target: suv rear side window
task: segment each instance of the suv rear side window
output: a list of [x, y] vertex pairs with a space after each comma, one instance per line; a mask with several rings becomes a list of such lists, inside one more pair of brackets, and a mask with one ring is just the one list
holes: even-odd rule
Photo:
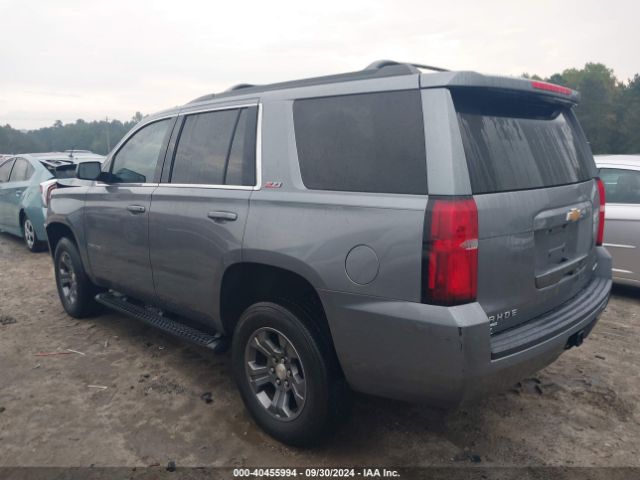
[[174, 119], [164, 119], [145, 126], [132, 135], [115, 155], [112, 166], [112, 172], [116, 183], [149, 183], [154, 181], [155, 174], [160, 158], [164, 155], [170, 129]]
[[585, 181], [596, 175], [592, 156], [581, 129], [572, 112], [567, 108], [556, 104], [546, 103], [534, 96], [490, 91], [486, 89], [463, 88], [451, 90], [459, 122], [473, 193], [479, 194], [554, 186]]
[[600, 177], [605, 186], [605, 193], [606, 203], [640, 204], [640, 171], [623, 169], [616, 169], [604, 168], [600, 170]]
[[186, 184], [255, 186], [255, 140], [257, 107], [223, 110], [194, 114], [186, 116], [175, 153], [171, 176], [171, 183]]
[[308, 189], [322, 190], [410, 194], [427, 194], [425, 141], [420, 94], [418, 90], [362, 94], [295, 100], [293, 107], [296, 141], [302, 179]]

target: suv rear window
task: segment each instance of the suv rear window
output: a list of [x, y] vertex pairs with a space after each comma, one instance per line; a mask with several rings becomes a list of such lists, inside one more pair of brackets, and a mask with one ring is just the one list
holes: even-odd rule
[[488, 91], [484, 89], [465, 88], [451, 90], [456, 110], [471, 181], [473, 193], [479, 194], [555, 186], [585, 181], [596, 175], [592, 156], [583, 133], [574, 115], [567, 107], [543, 101], [537, 96]]
[[349, 95], [296, 100], [293, 106], [296, 140], [302, 179], [307, 188], [321, 190], [408, 194], [427, 194], [425, 145], [421, 103], [419, 90]]

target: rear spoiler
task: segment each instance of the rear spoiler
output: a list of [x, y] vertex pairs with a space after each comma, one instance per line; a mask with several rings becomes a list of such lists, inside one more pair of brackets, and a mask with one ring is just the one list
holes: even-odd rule
[[52, 174], [57, 179], [74, 177], [77, 165], [76, 163], [67, 163], [69, 164], [64, 164], [56, 166], [49, 166], [47, 167]]
[[512, 77], [490, 76], [468, 71], [448, 72], [424, 74], [420, 74], [420, 88], [443, 88], [470, 87], [503, 90], [508, 90], [547, 96], [551, 100], [563, 103], [577, 104], [580, 100], [579, 92], [563, 86], [536, 80]]

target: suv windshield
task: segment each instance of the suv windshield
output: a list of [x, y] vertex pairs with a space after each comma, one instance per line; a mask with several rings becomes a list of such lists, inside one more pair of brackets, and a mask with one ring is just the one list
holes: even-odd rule
[[475, 194], [538, 188], [575, 183], [588, 180], [595, 175], [593, 159], [585, 138], [575, 117], [569, 108], [558, 104], [542, 101], [539, 96], [519, 94], [470, 88], [451, 89], [456, 110], [469, 170], [472, 189]]

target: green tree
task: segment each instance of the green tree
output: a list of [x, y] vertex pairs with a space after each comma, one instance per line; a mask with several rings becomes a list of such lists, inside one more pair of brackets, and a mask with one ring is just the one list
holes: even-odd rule
[[640, 153], [640, 75], [636, 74], [634, 78], [624, 87], [619, 97], [619, 116], [618, 120], [619, 134], [618, 140], [620, 145], [619, 149], [620, 153]]
[[109, 149], [113, 147], [138, 121], [134, 119], [143, 116], [137, 111], [133, 119], [124, 123], [118, 120], [104, 121], [94, 121], [90, 122], [80, 119], [73, 123], [63, 124], [60, 120], [56, 120], [52, 126], [26, 132], [19, 131], [8, 125], [0, 128], [0, 153], [21, 153], [51, 151], [59, 151], [71, 149], [86, 149], [101, 154], [107, 154]]
[[599, 63], [587, 63], [583, 69], [568, 69], [559, 74], [555, 74], [548, 78], [547, 81], [565, 86], [577, 90], [581, 93], [581, 102], [576, 108], [576, 113], [591, 145], [593, 153], [619, 153], [622, 148], [618, 137], [619, 105], [618, 98], [624, 86], [616, 78], [612, 70]]

